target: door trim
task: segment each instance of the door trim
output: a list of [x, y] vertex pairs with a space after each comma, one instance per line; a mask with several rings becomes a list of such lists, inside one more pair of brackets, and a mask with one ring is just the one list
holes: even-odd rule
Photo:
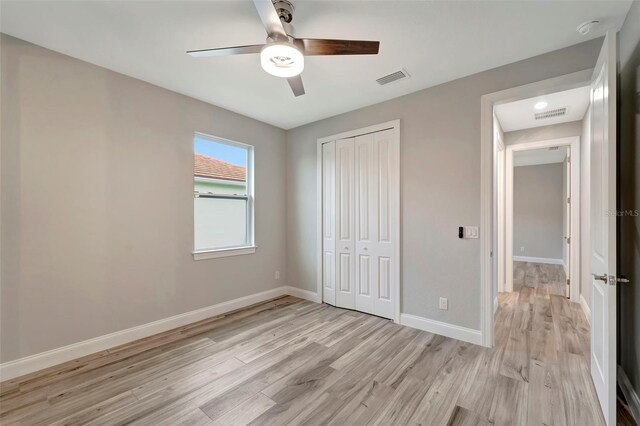
[[348, 131], [324, 137], [317, 139], [317, 157], [316, 198], [316, 262], [316, 290], [319, 300], [323, 301], [323, 288], [322, 284], [323, 272], [322, 254], [323, 248], [323, 226], [322, 213], [323, 209], [322, 198], [322, 144], [340, 139], [350, 138], [380, 131], [393, 129], [395, 137], [395, 154], [398, 159], [399, 168], [398, 173], [397, 191], [393, 194], [393, 205], [396, 211], [397, 220], [391, 224], [397, 236], [394, 252], [396, 258], [395, 285], [392, 290], [395, 298], [393, 318], [393, 322], [400, 323], [401, 301], [401, 278], [402, 260], [400, 255], [401, 251], [401, 207], [400, 209], [402, 187], [400, 175], [401, 171], [400, 144], [400, 119], [394, 120], [358, 129]]
[[492, 265], [491, 252], [494, 229], [492, 212], [493, 200], [493, 109], [495, 105], [524, 99], [532, 97], [589, 85], [593, 69], [588, 69], [492, 93], [486, 94], [481, 97], [481, 204], [480, 260], [481, 302], [481, 320], [482, 346], [492, 347], [494, 343], [493, 334], [494, 329], [493, 312]]
[[569, 146], [571, 161], [571, 192], [568, 196], [571, 200], [571, 222], [570, 233], [571, 243], [569, 275], [570, 283], [570, 301], [580, 303], [580, 291], [579, 287], [580, 277], [580, 210], [581, 206], [580, 193], [580, 136], [569, 137], [531, 142], [507, 146], [506, 151], [505, 190], [505, 219], [506, 223], [505, 230], [505, 256], [506, 286], [505, 291], [513, 293], [513, 264], [514, 260], [513, 249], [513, 226], [514, 202], [513, 198], [514, 184], [514, 164], [513, 160], [515, 152], [558, 146]]

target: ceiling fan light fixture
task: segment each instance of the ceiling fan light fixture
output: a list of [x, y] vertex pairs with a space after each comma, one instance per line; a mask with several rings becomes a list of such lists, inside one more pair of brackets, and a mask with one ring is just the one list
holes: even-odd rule
[[304, 57], [301, 51], [291, 43], [274, 42], [266, 45], [261, 51], [260, 55], [262, 68], [269, 74], [279, 77], [287, 78], [299, 75], [304, 70]]

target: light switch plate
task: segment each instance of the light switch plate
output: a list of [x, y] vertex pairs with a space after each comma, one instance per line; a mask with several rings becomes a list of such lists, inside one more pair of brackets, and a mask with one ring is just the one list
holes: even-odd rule
[[479, 238], [479, 228], [476, 226], [466, 226], [464, 227], [465, 233], [465, 238], [468, 239], [475, 239]]

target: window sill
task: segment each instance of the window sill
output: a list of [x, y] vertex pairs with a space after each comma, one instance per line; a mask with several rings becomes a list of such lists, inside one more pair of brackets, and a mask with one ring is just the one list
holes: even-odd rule
[[257, 246], [246, 246], [242, 247], [223, 249], [201, 251], [193, 252], [193, 256], [194, 260], [202, 260], [225, 257], [253, 254], [254, 254], [256, 250]]

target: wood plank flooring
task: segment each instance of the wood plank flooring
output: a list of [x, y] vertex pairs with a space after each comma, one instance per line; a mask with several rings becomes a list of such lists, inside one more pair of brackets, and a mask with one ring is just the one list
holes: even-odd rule
[[402, 326], [377, 317], [287, 297], [187, 326], [0, 384], [0, 424], [185, 425], [366, 425], [416, 424], [425, 425], [491, 424], [536, 425], [604, 425], [590, 378], [588, 364], [588, 324], [580, 309], [552, 291], [554, 284], [523, 281], [517, 293], [499, 295], [500, 306], [496, 315], [496, 347], [489, 349]]

